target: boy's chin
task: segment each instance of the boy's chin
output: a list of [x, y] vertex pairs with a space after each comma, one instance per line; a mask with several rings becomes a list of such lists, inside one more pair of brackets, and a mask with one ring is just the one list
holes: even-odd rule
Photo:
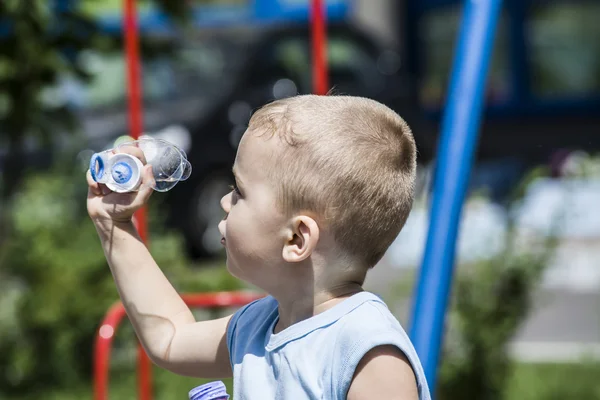
[[235, 265], [228, 255], [226, 261], [226, 267], [229, 273], [236, 278], [241, 280], [245, 280], [240, 270]]
[[259, 287], [256, 282], [241, 269], [228, 257], [226, 260], [226, 267], [228, 272], [234, 277], [242, 281], [247, 284]]

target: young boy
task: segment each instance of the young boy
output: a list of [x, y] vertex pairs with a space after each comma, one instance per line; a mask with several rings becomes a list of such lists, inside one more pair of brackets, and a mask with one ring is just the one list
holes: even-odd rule
[[[270, 296], [247, 305], [231, 316], [217, 320], [196, 322], [191, 312], [163, 274], [140, 239], [132, 222], [132, 214], [150, 198], [151, 166], [145, 167], [143, 187], [136, 193], [117, 194], [94, 182], [89, 175], [88, 213], [95, 224], [119, 292], [133, 326], [150, 358], [158, 365], [179, 374], [207, 378], [234, 377], [234, 399], [375, 399], [430, 400], [429, 390], [416, 352], [402, 327], [378, 297], [361, 289], [368, 270], [376, 264], [401, 230], [412, 206], [416, 164], [416, 147], [409, 127], [394, 111], [374, 101], [357, 97], [308, 95], [284, 99], [265, 106], [255, 113], [240, 143], [233, 169], [237, 183], [221, 202], [226, 215], [219, 226], [231, 274], [264, 290]], [[144, 159], [138, 148], [127, 148], [130, 153]]]

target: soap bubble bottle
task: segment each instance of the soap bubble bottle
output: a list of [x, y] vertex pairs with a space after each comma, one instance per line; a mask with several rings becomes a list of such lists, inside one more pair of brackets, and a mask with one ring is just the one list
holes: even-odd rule
[[229, 400], [229, 395], [227, 394], [225, 384], [221, 381], [215, 381], [197, 387], [193, 389], [189, 392], [189, 400]]
[[95, 153], [91, 158], [89, 168], [94, 181], [105, 184], [112, 191], [122, 193], [135, 191], [139, 189], [142, 179], [143, 164], [138, 157], [122, 152], [125, 147], [138, 147], [144, 155], [147, 165], [151, 165], [154, 179], [152, 187], [155, 191], [165, 192], [171, 189], [180, 181], [186, 180], [191, 174], [191, 166], [184, 151], [173, 144], [162, 139], [145, 138], [123, 143], [116, 147], [99, 153]]

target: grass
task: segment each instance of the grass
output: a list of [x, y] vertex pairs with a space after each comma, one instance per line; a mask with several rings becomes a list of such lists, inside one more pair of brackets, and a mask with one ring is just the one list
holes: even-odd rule
[[[584, 362], [575, 364], [518, 364], [515, 369], [508, 385], [505, 400], [561, 400], [584, 399], [600, 399], [600, 385], [598, 381], [600, 374], [600, 363]], [[154, 368], [154, 391], [156, 400], [187, 400], [189, 390], [209, 381], [178, 376], [164, 370]], [[111, 378], [109, 393], [109, 399], [125, 400], [126, 399], [137, 399], [136, 378], [133, 371], [129, 370], [117, 376], [114, 372]], [[92, 398], [92, 390], [91, 385], [82, 385], [78, 387], [55, 391], [51, 393], [36, 394], [29, 397], [10, 398], [5, 400], [32, 400], [42, 398], [46, 400], [79, 400]], [[233, 393], [231, 379], [224, 380], [229, 394]]]
[[579, 363], [567, 364], [518, 364], [514, 370], [508, 385], [505, 400], [560, 400], [583, 399], [600, 399], [600, 362], [593, 362], [583, 361]]
[[[179, 376], [162, 369], [154, 368], [154, 391], [156, 400], [181, 400], [188, 399], [188, 392], [195, 387], [214, 380], [197, 379]], [[133, 399], [137, 398], [137, 386], [136, 378], [131, 372], [128, 375], [115, 380], [110, 386], [110, 399]], [[227, 387], [228, 393], [232, 394], [233, 390], [232, 379], [222, 379]]]
[[[154, 368], [153, 372], [154, 390], [154, 400], [184, 400], [188, 399], [188, 392], [195, 387], [213, 380], [204, 380], [179, 376], [158, 368]], [[132, 370], [117, 376], [113, 373], [109, 385], [108, 399], [113, 400], [132, 400], [137, 399], [137, 388], [136, 377]], [[24, 397], [13, 397], [2, 400], [32, 400], [41, 398], [45, 400], [80, 400], [93, 398], [93, 390], [91, 384], [74, 387], [49, 392], [37, 393]], [[232, 388], [232, 379], [223, 379], [229, 394], [233, 393]]]

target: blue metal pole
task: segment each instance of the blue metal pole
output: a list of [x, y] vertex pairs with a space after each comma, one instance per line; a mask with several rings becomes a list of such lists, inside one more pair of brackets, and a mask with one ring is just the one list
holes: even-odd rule
[[456, 241], [462, 206], [465, 197], [477, 141], [484, 100], [484, 94], [489, 64], [493, 48], [495, 33], [502, 0], [465, 0], [463, 16], [443, 120], [432, 199], [428, 236], [413, 309], [411, 337], [422, 362], [431, 391], [435, 389], [437, 369], [444, 330], [444, 322], [453, 275]]

